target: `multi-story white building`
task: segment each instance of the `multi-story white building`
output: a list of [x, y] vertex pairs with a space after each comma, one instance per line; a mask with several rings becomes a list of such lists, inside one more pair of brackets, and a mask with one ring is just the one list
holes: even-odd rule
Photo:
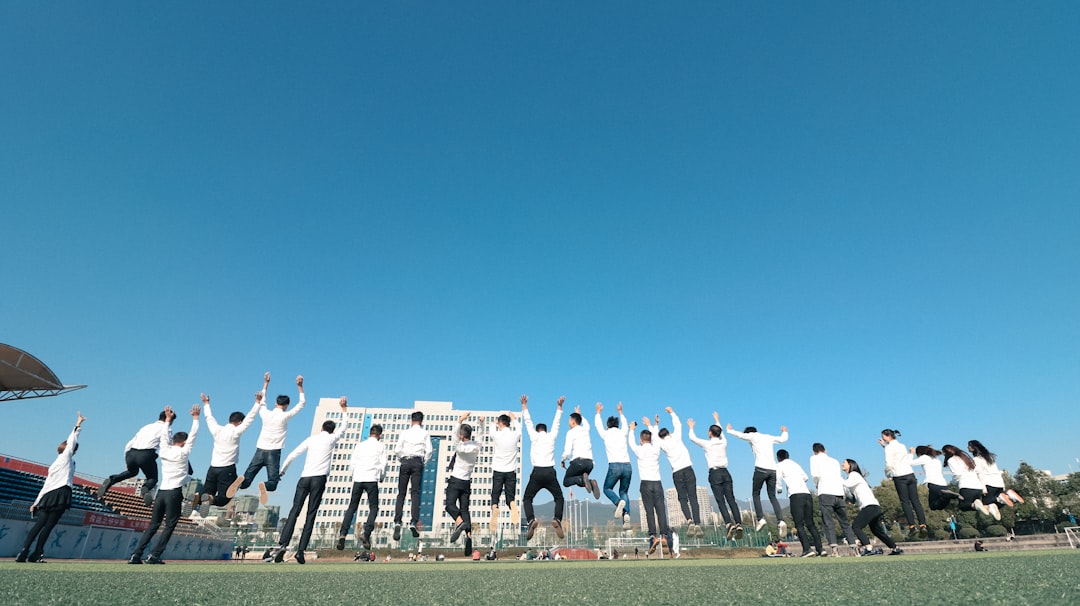
[[[333, 452], [331, 469], [312, 539], [335, 538], [348, 505], [352, 488], [351, 455], [356, 444], [367, 437], [369, 428], [376, 423], [383, 427], [382, 441], [387, 445], [389, 463], [386, 475], [379, 485], [379, 511], [373, 540], [379, 545], [388, 545], [396, 501], [399, 464], [393, 450], [401, 433], [409, 427], [411, 414], [418, 410], [424, 413], [423, 425], [431, 436], [434, 452], [424, 471], [421, 492], [420, 522], [421, 540], [441, 543], [447, 540], [454, 525], [444, 509], [445, 487], [450, 474], [448, 469], [453, 452], [453, 440], [458, 428], [457, 420], [465, 410], [454, 409], [452, 402], [416, 401], [412, 408], [366, 407], [350, 406], [345, 413], [341, 411], [338, 398], [321, 398], [313, 416], [312, 433], [320, 432], [323, 421], [330, 420], [340, 423], [344, 414], [348, 414], [349, 428]], [[473, 438], [481, 443], [484, 448], [472, 473], [470, 509], [474, 538], [490, 536], [492, 472], [492, 442], [489, 436], [499, 415], [508, 413], [510, 409], [496, 410], [467, 409], [471, 416], [466, 422], [474, 427]], [[500, 502], [499, 534], [506, 537], [516, 537], [521, 533], [520, 524], [511, 523], [509, 510], [504, 502]], [[366, 519], [369, 508], [366, 497], [361, 502], [348, 534], [354, 538], [357, 525]], [[521, 447], [519, 442], [517, 461], [517, 481], [515, 501], [520, 508], [523, 486]], [[407, 495], [402, 520], [409, 522], [411, 497]], [[403, 538], [412, 538], [408, 531], [403, 531]], [[482, 426], [476, 421], [480, 417], [486, 418]], [[301, 524], [305, 514], [300, 514]], [[514, 425], [520, 426], [520, 418]]]
[[[677, 490], [673, 487], [665, 490], [665, 502], [668, 512], [668, 516], [669, 524], [673, 529], [677, 529], [687, 524], [688, 520], [683, 514], [677, 498]], [[710, 525], [714, 523], [714, 516], [712, 504], [712, 494], [708, 488], [701, 486], [696, 486], [696, 496], [700, 509], [701, 519], [701, 523]]]

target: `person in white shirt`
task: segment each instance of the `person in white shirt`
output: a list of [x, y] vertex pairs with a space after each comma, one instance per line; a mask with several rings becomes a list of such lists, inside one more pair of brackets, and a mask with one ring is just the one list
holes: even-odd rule
[[[463, 422], [471, 415], [467, 412], [461, 415], [458, 420], [459, 428], [455, 435], [453, 443], [454, 453], [451, 464], [450, 474], [445, 491], [445, 510], [455, 524], [450, 537], [450, 543], [456, 543], [463, 532], [466, 536], [464, 551], [466, 555], [472, 553], [470, 504], [471, 486], [471, 475], [477, 461], [481, 447], [479, 443], [473, 439], [473, 427]], [[482, 426], [484, 419], [479, 417], [477, 426]]]
[[783, 519], [783, 512], [776, 495], [776, 463], [773, 452], [773, 445], [788, 441], [788, 434], [786, 426], [781, 426], [781, 434], [777, 436], [759, 433], [755, 427], [749, 426], [742, 432], [736, 431], [729, 422], [727, 429], [729, 434], [738, 438], [749, 442], [755, 459], [755, 469], [753, 477], [752, 498], [756, 516], [758, 520], [755, 526], [755, 530], [760, 531], [766, 524], [760, 494], [762, 487], [766, 488], [768, 496], [778, 522], [779, 533], [781, 537], [786, 535], [786, 524]]
[[[601, 429], [604, 425], [601, 415], [603, 405], [597, 402], [594, 424], [604, 443], [608, 464], [608, 468], [603, 487], [603, 492], [616, 508], [614, 513], [615, 519], [622, 519], [624, 531], [631, 529], [630, 501], [628, 492], [630, 488], [632, 477], [632, 468], [629, 455], [627, 438], [629, 427], [623, 412], [623, 406], [620, 401], [617, 405], [618, 416], [608, 416], [605, 429]], [[619, 491], [615, 493], [614, 486], [619, 484]]]
[[496, 420], [493, 430], [489, 430], [489, 435], [493, 443], [492, 464], [493, 476], [492, 481], [490, 530], [494, 533], [498, 527], [500, 498], [504, 497], [510, 512], [510, 519], [513, 524], [520, 524], [520, 516], [516, 501], [518, 454], [521, 441], [521, 430], [517, 423], [516, 414], [501, 414]]
[[404, 504], [407, 492], [411, 492], [411, 517], [408, 527], [414, 538], [419, 538], [419, 519], [422, 481], [424, 468], [432, 455], [432, 445], [430, 436], [422, 425], [424, 417], [423, 411], [414, 411], [411, 415], [411, 426], [401, 434], [394, 450], [399, 462], [399, 471], [393, 535], [395, 541], [400, 541]]
[[848, 475], [844, 482], [845, 488], [850, 492], [860, 510], [853, 523], [853, 529], [864, 550], [861, 555], [870, 555], [874, 552], [869, 549], [870, 541], [862, 529], [868, 526], [873, 534], [892, 550], [889, 555], [901, 555], [903, 552], [892, 539], [883, 524], [883, 515], [879, 504], [856, 461], [846, 458], [842, 464], [842, 470]]
[[[159, 414], [158, 421], [143, 426], [125, 446], [125, 459], [126, 469], [121, 473], [110, 475], [105, 482], [101, 484], [97, 492], [97, 497], [102, 498], [111, 486], [122, 481], [136, 477], [141, 470], [145, 479], [140, 491], [141, 495], [148, 506], [153, 502], [153, 489], [157, 484], [159, 476], [157, 462], [159, 446], [161, 442], [162, 428], [169, 429], [171, 421], [167, 421], [165, 411]], [[165, 443], [168, 443], [171, 434], [167, 434]]]
[[886, 477], [891, 477], [900, 500], [908, 526], [909, 539], [917, 535], [921, 538], [926, 538], [928, 534], [928, 529], [924, 512], [918, 494], [917, 487], [918, 483], [911, 465], [909, 453], [907, 447], [895, 438], [901, 435], [900, 431], [895, 429], [884, 429], [878, 442], [884, 448]]
[[283, 562], [286, 549], [291, 540], [300, 511], [306, 506], [306, 519], [294, 556], [295, 561], [300, 564], [305, 564], [305, 552], [315, 525], [315, 521], [322, 499], [331, 465], [334, 449], [348, 427], [347, 398], [343, 396], [339, 401], [343, 419], [339, 425], [330, 420], [324, 421], [320, 432], [307, 438], [287, 456], [280, 470], [280, 475], [284, 476], [293, 461], [306, 452], [305, 464], [295, 490], [292, 507], [282, 528], [278, 545], [271, 554], [274, 562]]
[[838, 521], [851, 551], [856, 549], [856, 537], [848, 519], [841, 465], [837, 460], [829, 456], [824, 445], [820, 443], [814, 443], [812, 447], [814, 454], [810, 459], [810, 474], [816, 486], [823, 525], [833, 556], [839, 556], [837, 533], [834, 526], [833, 517]]
[[370, 536], [375, 527], [375, 521], [379, 512], [378, 482], [385, 476], [387, 461], [386, 448], [381, 440], [383, 429], [381, 425], [375, 424], [370, 427], [368, 438], [358, 443], [354, 449], [351, 460], [351, 467], [353, 475], [353, 482], [349, 504], [344, 514], [336, 546], [336, 550], [344, 550], [345, 541], [362, 497], [366, 494], [368, 502], [368, 514], [361, 535], [361, 541], [364, 549], [371, 550]]
[[164, 564], [161, 558], [181, 515], [183, 499], [182, 489], [190, 477], [189, 458], [194, 445], [199, 428], [200, 407], [197, 403], [191, 408], [192, 424], [190, 433], [178, 432], [170, 436], [170, 426], [176, 415], [171, 407], [165, 407], [166, 422], [160, 430], [160, 457], [162, 461], [161, 483], [153, 503], [150, 525], [142, 534], [139, 541], [129, 559], [129, 564], [143, 564], [142, 555], [164, 520], [164, 528], [145, 564]]
[[946, 509], [952, 500], [959, 497], [958, 493], [949, 490], [943, 472], [943, 464], [938, 458], [942, 453], [929, 445], [922, 445], [909, 449], [912, 466], [922, 466], [924, 471], [925, 483], [928, 489], [928, 506], [933, 511], [938, 511]]
[[540, 490], [546, 490], [552, 495], [554, 502], [553, 520], [551, 524], [559, 538], [563, 538], [565, 533], [561, 523], [564, 510], [564, 497], [556, 475], [554, 454], [565, 397], [560, 397], [557, 402], [557, 409], [550, 429], [543, 423], [536, 424], [534, 429], [527, 405], [528, 399], [527, 395], [521, 395], [523, 421], [530, 439], [530, 460], [532, 467], [529, 479], [523, 494], [523, 508], [525, 516], [526, 540], [531, 540], [539, 524], [534, 515], [533, 500]]
[[984, 486], [979, 478], [975, 463], [966, 452], [951, 444], [947, 444], [942, 447], [942, 452], [944, 456], [944, 464], [957, 481], [960, 496], [959, 509], [963, 511], [976, 510], [985, 515], [989, 515], [989, 509], [981, 502]]
[[[570, 428], [567, 433], [564, 449], [561, 459], [561, 465], [566, 470], [563, 481], [563, 487], [581, 486], [591, 493], [595, 499], [599, 499], [600, 495], [599, 485], [596, 481], [589, 478], [589, 473], [593, 470], [594, 464], [588, 423], [583, 418], [580, 412], [580, 407], [575, 407], [575, 411], [570, 414], [569, 422]], [[570, 460], [570, 466], [566, 465], [566, 460]]]
[[[268, 500], [268, 493], [276, 490], [280, 480], [280, 471], [281, 453], [285, 443], [288, 421], [301, 411], [306, 403], [303, 385], [303, 376], [297, 376], [296, 383], [299, 393], [297, 406], [291, 410], [287, 410], [291, 402], [290, 397], [284, 394], [277, 396], [274, 409], [260, 408], [259, 415], [262, 422], [262, 427], [256, 445], [256, 451], [244, 474], [239, 477], [240, 482], [238, 489], [243, 490], [249, 488], [259, 471], [265, 467], [267, 472], [267, 480], [258, 484], [260, 495], [260, 504], [265, 505]], [[264, 385], [262, 391], [264, 402], [271, 375], [267, 371], [264, 375]]]
[[714, 424], [709, 427], [707, 440], [696, 437], [694, 433], [695, 421], [688, 418], [689, 439], [704, 450], [709, 470], [708, 479], [719, 510], [726, 526], [726, 535], [728, 539], [742, 539], [743, 532], [739, 507], [733, 491], [733, 480], [727, 468], [728, 460], [726, 452], [727, 443], [720, 425], [718, 412], [713, 411]]
[[701, 521], [700, 508], [696, 493], [696, 475], [693, 469], [690, 454], [682, 439], [682, 428], [680, 419], [671, 406], [664, 409], [671, 416], [673, 429], [661, 428], [657, 434], [658, 442], [661, 449], [667, 457], [673, 472], [673, 483], [677, 493], [677, 499], [684, 517], [687, 521], [687, 535], [703, 537], [704, 533], [700, 526]]
[[[637, 458], [640, 480], [639, 489], [642, 500], [642, 507], [646, 520], [646, 526], [650, 541], [648, 554], [652, 554], [665, 541], [672, 546], [672, 534], [668, 522], [664, 492], [661, 479], [659, 462], [661, 450], [659, 446], [652, 441], [652, 431], [646, 428], [640, 432], [640, 444], [635, 444], [633, 433], [637, 425], [635, 421], [629, 425], [628, 446]], [[649, 426], [649, 421], [647, 417], [643, 421]]]
[[[996, 463], [996, 457], [979, 440], [970, 440], [967, 445], [976, 466], [976, 472], [984, 486], [981, 502], [986, 506], [991, 516], [996, 520], [1000, 520], [1001, 516], [997, 503], [999, 502], [1011, 504], [1011, 500], [1005, 494], [1005, 486], [1003, 476]], [[1016, 494], [1014, 490], [1009, 492]]]
[[787, 485], [790, 511], [798, 533], [798, 537], [802, 547], [801, 557], [811, 557], [824, 555], [820, 535], [813, 519], [813, 505], [811, 493], [807, 485], [808, 476], [798, 463], [791, 459], [787, 450], [781, 449], [776, 452], [778, 463], [777, 468], [778, 482], [782, 482]]
[[213, 506], [222, 507], [227, 505], [238, 489], [242, 481], [237, 473], [236, 465], [239, 454], [239, 443], [242, 435], [252, 424], [262, 405], [262, 392], [255, 394], [255, 403], [246, 415], [242, 412], [236, 410], [230, 414], [228, 424], [220, 425], [213, 416], [209, 396], [200, 394], [203, 404], [203, 411], [208, 429], [213, 437], [214, 444], [210, 466], [205, 477], [202, 496], [197, 491], [193, 500], [193, 509], [198, 508], [202, 502], [212, 502]]
[[[50, 466], [44, 483], [30, 509], [30, 514], [35, 518], [35, 522], [25, 540], [22, 549], [17, 555], [15, 562], [43, 563], [44, 546], [49, 536], [65, 512], [70, 508], [72, 501], [72, 486], [75, 470], [74, 454], [78, 451], [78, 439], [82, 423], [87, 419], [77, 412], [77, 422], [67, 439], [57, 447], [58, 456]], [[30, 548], [36, 538], [37, 545], [34, 551], [30, 553]]]

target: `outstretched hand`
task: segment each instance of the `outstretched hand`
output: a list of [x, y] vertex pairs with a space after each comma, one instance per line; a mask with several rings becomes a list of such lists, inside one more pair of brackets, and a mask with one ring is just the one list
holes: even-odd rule
[[712, 418], [714, 419], [715, 424], [719, 425], [720, 423], [718, 412], [714, 411], [712, 414]]
[[75, 426], [81, 426], [81, 424], [87, 419], [81, 414], [81, 410], [80, 412], [77, 412], [77, 425]]
[[348, 401], [346, 396], [342, 396], [339, 401], [340, 408], [344, 411], [347, 409], [348, 405]]
[[190, 410], [190, 413], [192, 417], [197, 419], [199, 417], [201, 409], [200, 408], [199, 404], [194, 404]]
[[692, 418], [688, 418], [686, 422], [689, 428], [692, 429], [694, 428], [696, 424], [694, 420]]
[[527, 410], [528, 396], [524, 394], [520, 396], [520, 399], [522, 410]]
[[603, 405], [601, 402], [597, 402], [596, 405], [596, 411], [597, 413], [601, 413], [603, 409]]
[[204, 406], [208, 404], [209, 404], [210, 400], [209, 396], [201, 392], [200, 397], [200, 398]]
[[560, 396], [560, 397], [557, 401], [557, 405], [560, 410], [563, 406], [565, 402], [566, 398], [565, 396]]
[[671, 406], [667, 406], [666, 408], [665, 406], [665, 412], [667, 412], [669, 414], [674, 414], [674, 411], [672, 407]]

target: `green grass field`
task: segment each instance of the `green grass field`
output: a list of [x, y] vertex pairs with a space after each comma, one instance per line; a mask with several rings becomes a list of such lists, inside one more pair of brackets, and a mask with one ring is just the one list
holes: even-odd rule
[[51, 562], [43, 565], [0, 563], [0, 600], [7, 605], [38, 604], [183, 604], [187, 605], [456, 604], [680, 604], [778, 603], [911, 604], [1080, 604], [1080, 550], [858, 558], [792, 559], [728, 559], [598, 562], [434, 562], [267, 564], [208, 563], [131, 566], [124, 563]]

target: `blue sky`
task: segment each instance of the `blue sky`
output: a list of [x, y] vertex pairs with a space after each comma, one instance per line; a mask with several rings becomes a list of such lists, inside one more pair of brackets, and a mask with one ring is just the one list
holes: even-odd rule
[[[0, 452], [48, 462], [78, 408], [88, 417], [79, 469], [101, 475], [119, 470], [123, 443], [164, 404], [185, 407], [210, 392], [220, 411], [246, 408], [266, 369], [275, 374], [274, 392], [292, 393], [291, 377], [303, 372], [311, 398], [347, 395], [358, 405], [407, 406], [420, 399], [451, 400], [460, 408], [516, 407], [518, 394], [529, 393], [539, 416], [561, 393], [590, 413], [597, 399], [639, 417], [669, 406], [703, 421], [716, 409], [724, 421], [772, 432], [787, 423], [794, 457], [805, 464], [813, 441], [880, 471], [879, 430], [896, 426], [907, 444], [983, 441], [1013, 470], [1021, 459], [1059, 473], [1078, 468], [1073, 421], [1080, 396], [1080, 246], [1080, 83], [1075, 76], [1080, 6], [1060, 1], [1023, 8], [1004, 3], [776, 3], [435, 4], [423, 3], [286, 5], [10, 3], [0, 6], [0, 202], [7, 284], [0, 302], [0, 340], [38, 355], [66, 381], [91, 387], [59, 398], [3, 404]], [[752, 463], [749, 447], [735, 443], [731, 462], [740, 498], [748, 497]], [[310, 415], [294, 421], [290, 449], [308, 433]], [[208, 438], [193, 457], [200, 475], [209, 463]], [[241, 465], [254, 450], [255, 431], [242, 442]], [[702, 484], [705, 458], [694, 449]]]

